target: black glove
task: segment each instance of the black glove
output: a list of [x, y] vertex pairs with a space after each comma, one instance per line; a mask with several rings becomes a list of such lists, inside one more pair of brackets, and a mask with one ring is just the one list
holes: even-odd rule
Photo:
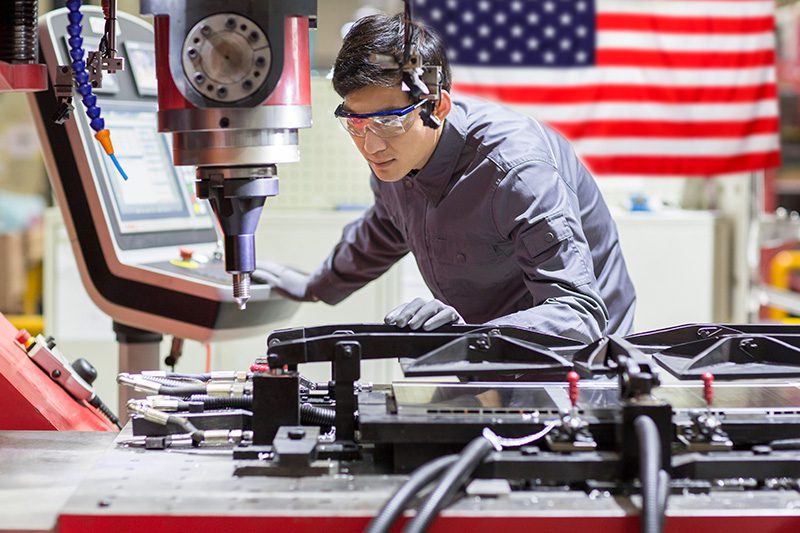
[[389, 312], [385, 318], [385, 323], [389, 325], [395, 325], [402, 328], [407, 326], [414, 330], [421, 328], [426, 331], [430, 331], [445, 325], [459, 323], [463, 324], [464, 320], [454, 308], [436, 299], [426, 301], [421, 298], [417, 298], [412, 301], [401, 305]]
[[256, 270], [251, 274], [251, 278], [256, 282], [265, 283], [269, 285], [280, 294], [290, 299], [297, 301], [315, 301], [318, 299], [309, 293], [308, 285], [310, 280], [310, 276], [286, 266], [270, 262], [257, 262]]

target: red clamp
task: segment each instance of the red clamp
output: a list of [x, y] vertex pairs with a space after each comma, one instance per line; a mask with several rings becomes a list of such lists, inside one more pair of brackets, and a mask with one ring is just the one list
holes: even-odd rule
[[567, 380], [569, 384], [569, 398], [573, 408], [576, 407], [579, 395], [578, 387], [578, 383], [580, 379], [578, 373], [574, 371], [570, 371], [567, 375]]
[[255, 363], [257, 364], [252, 364], [250, 367], [250, 371], [254, 373], [261, 372], [269, 372], [270, 369], [268, 365], [264, 364], [259, 364]]
[[702, 376], [704, 387], [704, 398], [707, 405], [710, 408], [713, 402], [713, 385], [714, 377], [712, 373], [706, 372]]

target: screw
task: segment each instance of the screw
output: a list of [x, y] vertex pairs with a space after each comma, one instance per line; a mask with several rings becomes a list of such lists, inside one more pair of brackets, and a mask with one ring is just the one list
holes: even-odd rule
[[197, 72], [199, 73], [195, 73], [194, 78], [195, 82], [199, 84], [200, 84], [204, 83], [205, 79], [205, 76], [201, 73]]
[[231, 29], [235, 28], [236, 24], [236, 20], [233, 18], [228, 18], [225, 24], [226, 28]]
[[222, 128], [226, 128], [228, 127], [230, 122], [228, 118], [226, 117], [222, 117], [219, 122], [219, 126]]
[[61, 372], [59, 369], [55, 369], [51, 372], [51, 376], [55, 379], [59, 378], [61, 376]]
[[266, 59], [262, 56], [260, 56], [256, 58], [255, 62], [256, 66], [261, 67], [265, 66], [266, 62]]
[[306, 433], [305, 434], [305, 430], [301, 429], [290, 429], [288, 432], [288, 437], [292, 440], [300, 440], [304, 438]]
[[211, 34], [211, 30], [210, 26], [206, 25], [205, 25], [200, 29], [202, 35], [207, 36]]
[[258, 32], [254, 30], [250, 32], [249, 37], [250, 41], [255, 42], [256, 42], [259, 40], [259, 36], [260, 37]]
[[192, 59], [196, 58], [198, 54], [197, 50], [194, 48], [189, 48], [187, 52], [188, 57]]
[[252, 89], [253, 84], [251, 80], [245, 80], [242, 85], [242, 86], [244, 90], [248, 90]]
[[217, 90], [217, 95], [222, 98], [226, 97], [227, 95], [227, 89], [224, 87], [219, 87]]

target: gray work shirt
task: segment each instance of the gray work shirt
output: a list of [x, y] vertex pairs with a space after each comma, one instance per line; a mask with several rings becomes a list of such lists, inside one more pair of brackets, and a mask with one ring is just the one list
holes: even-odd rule
[[608, 334], [629, 334], [633, 324], [635, 293], [620, 248], [616, 226], [594, 180], [563, 137], [537, 121], [490, 102], [464, 98], [454, 102], [433, 155], [421, 170], [394, 183], [385, 183], [370, 175], [375, 204], [359, 219], [345, 227], [340, 243], [311, 278], [310, 292], [319, 299], [334, 305], [384, 272], [411, 250], [424, 280], [436, 298], [454, 307], [467, 322], [522, 326], [587, 342]]

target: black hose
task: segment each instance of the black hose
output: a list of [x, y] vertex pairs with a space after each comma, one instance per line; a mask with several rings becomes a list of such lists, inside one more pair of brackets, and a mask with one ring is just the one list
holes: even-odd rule
[[777, 450], [796, 450], [800, 449], [800, 439], [782, 439], [778, 440], [774, 440], [769, 443], [770, 448]]
[[332, 427], [335, 423], [335, 411], [331, 409], [327, 409], [314, 406], [309, 403], [302, 403], [300, 407], [301, 424], [308, 425], [312, 425], [324, 427]]
[[458, 455], [447, 455], [429, 462], [416, 469], [409, 478], [391, 497], [384, 505], [376, 517], [371, 521], [364, 533], [385, 533], [389, 531], [395, 522], [406, 508], [410, 500], [441, 474], [444, 469], [450, 466], [458, 459]]
[[95, 395], [89, 402], [92, 406], [96, 408], [114, 424], [118, 429], [122, 429], [119, 419], [110, 409], [100, 398], [99, 396]]
[[205, 409], [219, 409], [228, 408], [251, 409], [253, 404], [253, 396], [222, 396], [200, 395], [192, 395], [187, 401], [198, 401], [203, 403]]
[[168, 377], [151, 375], [141, 375], [141, 378], [146, 380], [164, 385], [171, 386], [199, 385], [199, 381], [195, 380], [190, 381], [186, 380], [182, 380]]
[[455, 494], [469, 479], [475, 470], [495, 447], [484, 437], [478, 437], [469, 443], [464, 449], [454, 464], [447, 470], [431, 493], [425, 500], [421, 508], [413, 519], [404, 529], [404, 533], [420, 533], [424, 532], [437, 515], [440, 510], [450, 504]]
[[204, 384], [190, 385], [187, 384], [178, 386], [161, 385], [158, 390], [158, 394], [171, 396], [186, 397], [194, 395], [203, 395], [207, 393], [206, 385]]
[[175, 415], [170, 415], [167, 419], [167, 425], [174, 424], [180, 427], [183, 431], [191, 436], [193, 446], [199, 446], [204, 439], [204, 432], [198, 429], [186, 418]]
[[[668, 492], [668, 475], [666, 479], [666, 488], [659, 488], [665, 484], [661, 472], [661, 444], [658, 429], [654, 421], [650, 417], [642, 415], [637, 417], [634, 421], [634, 428], [637, 436], [639, 455], [639, 477], [642, 489], [641, 532], [646, 533], [660, 533], [663, 527], [664, 513], [666, 509], [666, 499]], [[660, 492], [667, 493], [660, 497]]]

